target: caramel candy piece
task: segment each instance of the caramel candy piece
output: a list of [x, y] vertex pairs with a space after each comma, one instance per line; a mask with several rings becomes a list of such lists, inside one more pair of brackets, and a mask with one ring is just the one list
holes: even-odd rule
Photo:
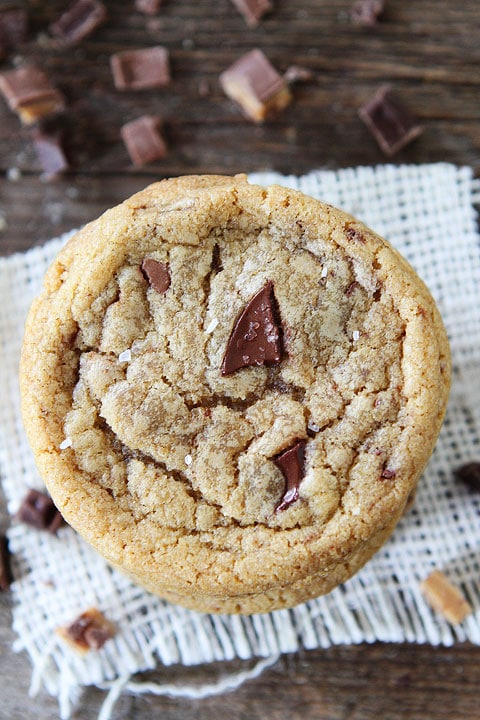
[[383, 152], [390, 157], [421, 134], [422, 129], [416, 122], [411, 114], [394, 94], [389, 86], [383, 86], [359, 111], [359, 115], [378, 143]]
[[57, 21], [50, 26], [50, 30], [52, 34], [61, 40], [64, 45], [75, 45], [91, 34], [100, 25], [107, 19], [107, 12], [103, 3], [98, 0], [77, 0], [61, 15]]
[[264, 121], [268, 115], [275, 111], [279, 111], [286, 107], [291, 101], [291, 93], [283, 77], [279, 75], [261, 50], [254, 49], [243, 56], [220, 75], [220, 83], [225, 94], [239, 105], [249, 119], [259, 123]]
[[79, 616], [69, 625], [65, 627], [60, 627], [56, 629], [57, 634], [65, 640], [78, 652], [83, 655], [92, 650], [98, 650], [102, 648], [105, 643], [115, 635], [116, 631], [115, 627], [97, 608], [90, 608]]
[[169, 54], [167, 48], [160, 46], [150, 48], [120, 52], [111, 56], [110, 61], [115, 87], [120, 90], [136, 90], [162, 87], [168, 85], [170, 81]]
[[131, 159], [135, 166], [142, 166], [156, 160], [161, 160], [167, 155], [168, 151], [165, 141], [161, 133], [162, 121], [160, 117], [146, 116], [141, 117], [122, 126], [121, 131], [121, 135]]
[[142, 270], [152, 288], [160, 294], [164, 294], [170, 286], [171, 280], [168, 265], [157, 261], [151, 258], [146, 258], [142, 263]]
[[20, 69], [8, 71], [0, 75], [0, 91], [4, 96], [10, 108], [18, 114], [23, 123], [30, 125], [45, 116], [65, 110], [65, 101], [60, 92], [53, 87], [45, 74], [40, 70], [32, 66], [27, 66]]
[[16, 516], [19, 521], [29, 525], [35, 529], [48, 531], [54, 534], [65, 522], [63, 518], [50, 497], [43, 493], [32, 488], [24, 498]]
[[275, 299], [272, 281], [268, 281], [248, 303], [236, 321], [228, 341], [221, 371], [223, 376], [228, 375], [239, 369], [250, 366], [273, 365], [280, 363], [282, 356], [282, 352], [279, 327], [275, 318]]
[[260, 20], [264, 14], [272, 9], [272, 3], [268, 0], [232, 0], [233, 5], [234, 5], [244, 18], [249, 27], [254, 28], [258, 26]]
[[299, 487], [305, 471], [305, 452], [306, 440], [300, 440], [295, 445], [274, 458], [275, 465], [281, 470], [286, 482], [285, 490], [281, 501], [275, 509], [276, 514], [286, 509], [299, 498]]
[[459, 589], [452, 585], [443, 573], [439, 570], [435, 570], [421, 583], [420, 587], [426, 599], [434, 610], [438, 612], [444, 616], [446, 620], [452, 624], [460, 624], [468, 615], [472, 613], [473, 609], [463, 596]]
[[162, 3], [162, 0], [135, 0], [135, 9], [147, 15], [155, 15], [158, 11]]

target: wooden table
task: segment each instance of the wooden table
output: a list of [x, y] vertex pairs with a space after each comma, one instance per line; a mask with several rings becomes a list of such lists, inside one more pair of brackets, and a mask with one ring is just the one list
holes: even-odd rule
[[[389, 0], [382, 22], [373, 28], [360, 28], [349, 23], [350, 0], [274, 0], [275, 9], [256, 30], [250, 30], [228, 0], [165, 0], [159, 16], [150, 19], [132, 10], [133, 0], [106, 0], [110, 21], [75, 50], [52, 49], [45, 30], [67, 2], [30, 0], [30, 39], [3, 64], [5, 69], [26, 59], [42, 67], [66, 96], [69, 107], [61, 123], [72, 170], [61, 180], [49, 183], [39, 180], [40, 168], [31, 144], [31, 130], [21, 127], [16, 116], [0, 101], [0, 245], [3, 255], [22, 250], [87, 221], [154, 179], [185, 173], [228, 173], [269, 169], [301, 174], [313, 168], [379, 164], [386, 160], [356, 114], [359, 107], [382, 83], [389, 82], [426, 129], [421, 137], [394, 157], [396, 162], [414, 163], [443, 161], [472, 165], [480, 175], [480, 7], [477, 0]], [[121, 698], [113, 718], [223, 719], [226, 707], [232, 718], [307, 720], [472, 720], [479, 717], [480, 681], [480, 649], [466, 644], [447, 649], [424, 646], [380, 645], [334, 648], [284, 657], [274, 667], [233, 694], [199, 702], [153, 698]], [[314, 80], [294, 86], [294, 102], [287, 110], [260, 127], [246, 121], [220, 90], [217, 75], [239, 56], [253, 47], [261, 47], [280, 72], [293, 63], [314, 70]], [[52, 720], [58, 717], [56, 701], [44, 695], [34, 701], [27, 698], [30, 669], [28, 658], [11, 653], [10, 600], [5, 594], [0, 597], [0, 718]], [[172, 86], [156, 91], [118, 93], [113, 87], [108, 56], [118, 50], [162, 44], [171, 49]], [[121, 124], [144, 113], [163, 115], [170, 151], [166, 161], [134, 171], [118, 134]], [[244, 665], [240, 662], [190, 669], [162, 669], [148, 676], [163, 680], [205, 682]], [[95, 718], [103, 696], [97, 691], [88, 691], [75, 718]], [[0, 497], [0, 530], [8, 525], [4, 502]]]

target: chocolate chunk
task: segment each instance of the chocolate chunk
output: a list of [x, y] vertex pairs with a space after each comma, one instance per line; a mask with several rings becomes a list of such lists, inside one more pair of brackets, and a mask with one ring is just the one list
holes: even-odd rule
[[155, 15], [158, 11], [162, 3], [162, 0], [135, 0], [135, 8], [139, 11], [147, 15]]
[[391, 156], [420, 135], [422, 131], [410, 113], [397, 98], [388, 86], [383, 86], [359, 111], [359, 115], [374, 137], [385, 154]]
[[268, 0], [231, 0], [234, 5], [244, 18], [248, 26], [252, 28], [257, 27], [261, 18], [262, 18], [264, 14], [272, 9], [272, 3]]
[[26, 41], [27, 37], [27, 29], [28, 19], [26, 10], [22, 8], [10, 7], [0, 8], [0, 59], [6, 56], [8, 51], [12, 50], [20, 44]]
[[69, 165], [64, 153], [59, 134], [49, 134], [38, 131], [33, 135], [33, 141], [36, 152], [43, 171], [42, 177], [48, 180], [54, 179], [67, 170]]
[[351, 21], [358, 25], [368, 26], [374, 26], [384, 11], [385, 4], [385, 0], [357, 0], [353, 5], [350, 12]]
[[145, 258], [142, 263], [142, 270], [152, 288], [160, 294], [164, 294], [170, 286], [171, 280], [168, 265], [155, 260], [151, 258]]
[[137, 166], [142, 166], [148, 163], [163, 159], [169, 152], [161, 131], [162, 125], [162, 118], [150, 116], [141, 116], [141, 117], [124, 125], [120, 130], [122, 138], [132, 161]]
[[221, 371], [223, 376], [228, 375], [239, 369], [250, 366], [274, 365], [280, 363], [282, 358], [282, 351], [279, 325], [277, 324], [273, 282], [268, 281], [248, 303], [236, 321], [228, 341]]
[[103, 3], [98, 0], [77, 0], [61, 15], [57, 21], [50, 26], [50, 30], [53, 35], [61, 40], [63, 44], [71, 46], [80, 42], [89, 35], [100, 25], [107, 19], [107, 12]]
[[277, 513], [286, 509], [299, 498], [299, 487], [305, 472], [305, 452], [306, 440], [300, 440], [295, 445], [274, 458], [274, 463], [281, 471], [286, 481], [284, 493], [281, 501], [275, 509]]
[[220, 83], [225, 94], [237, 103], [248, 118], [256, 122], [263, 122], [267, 116], [273, 112], [284, 108], [291, 102], [291, 95], [284, 78], [280, 76], [261, 50], [254, 49], [243, 56], [220, 75]]
[[461, 466], [454, 470], [454, 475], [456, 479], [468, 485], [473, 491], [480, 491], [480, 461], [472, 461]]
[[386, 479], [392, 479], [396, 477], [396, 471], [385, 466], [382, 471], [381, 476], [381, 478]]
[[100, 611], [95, 608], [91, 608], [78, 616], [69, 626], [57, 628], [57, 633], [62, 637], [79, 652], [83, 654], [91, 650], [100, 650], [106, 642], [115, 635], [115, 627]]
[[161, 46], [151, 48], [121, 52], [111, 56], [110, 61], [115, 87], [120, 90], [133, 90], [155, 88], [166, 86], [170, 81], [169, 54], [167, 49]]
[[0, 591], [5, 592], [9, 590], [13, 578], [11, 570], [10, 559], [10, 554], [8, 548], [8, 543], [5, 536], [0, 536]]
[[16, 516], [19, 521], [27, 524], [39, 530], [43, 530], [48, 531], [54, 534], [64, 523], [63, 518], [50, 497], [45, 494], [34, 489], [31, 489], [22, 502]]
[[4, 96], [9, 105], [10, 109], [16, 112], [24, 124], [32, 124], [41, 118], [63, 110], [65, 106], [64, 99], [60, 92], [53, 87], [45, 74], [40, 70], [32, 66], [27, 66], [20, 69], [8, 71], [0, 75], [0, 91]]

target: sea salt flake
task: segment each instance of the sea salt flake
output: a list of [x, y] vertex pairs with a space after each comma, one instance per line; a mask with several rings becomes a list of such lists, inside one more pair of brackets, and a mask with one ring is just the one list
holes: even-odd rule
[[354, 330], [352, 334], [353, 343], [358, 341], [360, 336], [360, 332], [358, 330]]
[[319, 425], [310, 420], [309, 419], [308, 425], [308, 429], [309, 429], [313, 432], [319, 432], [320, 428]]
[[361, 512], [360, 508], [358, 507], [354, 507], [351, 512], [352, 515], [355, 516], [359, 516]]
[[68, 448], [72, 446], [72, 439], [69, 437], [67, 437], [60, 443], [59, 448], [61, 450], [67, 449]]
[[325, 265], [322, 269], [321, 276], [321, 278], [325, 278], [328, 274], [328, 269]]
[[131, 351], [132, 350], [128, 349], [124, 351], [118, 356], [119, 363], [120, 362], [130, 362], [132, 356]]
[[214, 318], [210, 321], [210, 322], [205, 331], [207, 335], [208, 334], [211, 334], [215, 330], [219, 323], [218, 319]]
[[192, 461], [192, 456], [189, 454], [187, 454], [184, 459], [185, 463], [187, 466], [191, 465]]

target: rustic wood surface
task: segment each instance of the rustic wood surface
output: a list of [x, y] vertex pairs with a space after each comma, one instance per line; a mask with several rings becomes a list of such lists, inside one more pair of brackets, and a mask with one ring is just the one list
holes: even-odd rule
[[[319, 167], [334, 168], [387, 161], [357, 116], [358, 107], [383, 83], [391, 83], [425, 128], [423, 135], [393, 158], [397, 162], [413, 163], [443, 161], [472, 165], [480, 175], [480, 8], [478, 0], [388, 0], [384, 19], [374, 28], [354, 27], [349, 21], [350, 0], [274, 0], [275, 9], [256, 30], [250, 30], [228, 0], [165, 0], [158, 16], [150, 19], [132, 10], [133, 0], [105, 0], [111, 16], [105, 26], [74, 50], [56, 49], [48, 38], [47, 26], [67, 4], [67, 0], [29, 1], [30, 39], [4, 62], [0, 70], [29, 61], [43, 68], [68, 99], [68, 110], [57, 126], [65, 132], [65, 142], [72, 169], [63, 179], [49, 183], [39, 180], [40, 169], [31, 144], [31, 134], [0, 99], [0, 247], [2, 255], [24, 250], [92, 218], [152, 180], [171, 175], [205, 172], [228, 173], [269, 169], [298, 174]], [[227, 709], [232, 718], [288, 720], [473, 720], [479, 716], [480, 649], [466, 644], [447, 649], [424, 646], [380, 645], [334, 648], [284, 657], [274, 667], [230, 695], [196, 702], [163, 698], [121, 698], [113, 718], [222, 719]], [[293, 63], [312, 69], [315, 78], [294, 87], [294, 102], [287, 110], [260, 127], [246, 121], [220, 90], [217, 75], [242, 53], [254, 47], [261, 47], [281, 72]], [[10, 597], [0, 595], [0, 718], [12, 720], [59, 718], [56, 701], [44, 695], [32, 701], [27, 695], [31, 667], [26, 657], [12, 653]], [[162, 44], [171, 50], [172, 86], [156, 91], [118, 93], [113, 87], [108, 57], [118, 50]], [[134, 171], [118, 134], [121, 124], [144, 113], [163, 115], [171, 153], [164, 162]], [[148, 676], [160, 681], [206, 682], [245, 665], [241, 662], [191, 669], [162, 669]], [[74, 717], [88, 720], [96, 717], [102, 700], [101, 692], [89, 690]], [[0, 530], [8, 524], [4, 501], [0, 496]]]

